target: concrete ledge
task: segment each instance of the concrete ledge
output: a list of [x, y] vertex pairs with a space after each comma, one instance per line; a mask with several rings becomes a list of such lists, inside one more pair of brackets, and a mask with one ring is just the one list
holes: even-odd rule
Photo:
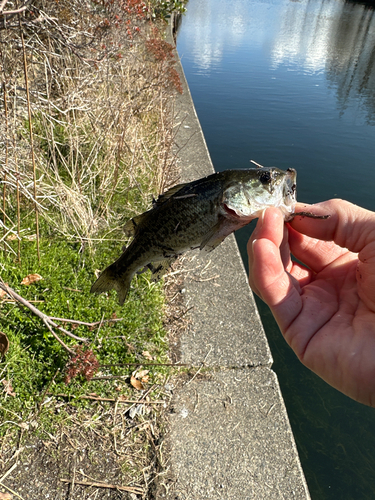
[[[169, 475], [168, 486], [159, 484], [157, 497], [177, 500], [224, 499], [228, 500], [271, 499], [310, 499], [276, 374], [271, 370], [272, 358], [268, 344], [252, 294], [247, 283], [247, 278], [234, 236], [232, 234], [213, 252], [205, 256], [198, 253], [190, 253], [185, 267], [190, 271], [184, 284], [186, 305], [189, 309], [190, 328], [180, 338], [180, 361], [193, 366], [205, 367], [188, 383], [179, 385], [174, 394], [169, 433], [166, 440], [169, 451]], [[177, 144], [182, 183], [208, 175], [214, 171], [182, 67], [176, 54], [184, 93], [176, 99]]]
[[272, 359], [270, 351], [248, 281], [234, 236], [230, 235], [218, 248], [205, 257], [196, 252], [185, 260], [185, 269], [189, 271], [185, 283], [185, 303], [189, 310], [190, 329], [184, 332], [180, 340], [181, 361], [190, 365], [199, 366], [204, 362], [206, 366], [238, 367], [249, 366], [272, 366]]
[[308, 497], [306, 486], [302, 476], [288, 421], [285, 417], [285, 409], [280, 395], [278, 382], [275, 374], [268, 368], [222, 370], [211, 374], [209, 378], [197, 378], [183, 387], [176, 395], [174, 405], [174, 412], [170, 417], [172, 446], [170, 460], [176, 479], [176, 485], [168, 499], [183, 500], [223, 499], [228, 500], [253, 499], [304, 499]]

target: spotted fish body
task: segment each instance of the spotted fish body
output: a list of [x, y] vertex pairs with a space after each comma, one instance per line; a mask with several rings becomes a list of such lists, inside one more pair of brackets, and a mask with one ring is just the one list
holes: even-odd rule
[[229, 170], [213, 174], [207, 177], [173, 187], [155, 201], [152, 209], [131, 219], [125, 226], [125, 232], [130, 236], [134, 236], [133, 240], [120, 257], [103, 272], [91, 288], [92, 293], [101, 293], [113, 289], [117, 291], [120, 304], [124, 304], [134, 273], [148, 266], [156, 278], [167, 267], [165, 262], [171, 260], [189, 250], [197, 248], [208, 252], [213, 250], [230, 234], [259, 216], [264, 209], [270, 206], [279, 207], [286, 218], [294, 212], [296, 197], [296, 172], [292, 168], [285, 171], [273, 168]]

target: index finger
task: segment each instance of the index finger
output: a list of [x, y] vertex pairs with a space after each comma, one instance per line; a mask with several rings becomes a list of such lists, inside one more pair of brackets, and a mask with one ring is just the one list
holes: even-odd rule
[[[349, 254], [356, 258], [356, 254], [349, 252], [346, 248], [342, 248], [332, 241], [324, 241], [310, 237], [297, 231], [288, 224], [289, 242], [291, 254], [315, 273], [319, 273], [327, 266], [345, 254]], [[326, 221], [322, 219], [321, 224], [324, 224]]]
[[346, 248], [352, 252], [358, 253], [362, 250], [369, 244], [375, 242], [375, 213], [343, 200], [337, 199], [333, 199], [320, 203], [309, 205], [298, 203], [295, 212], [308, 211], [318, 215], [330, 215], [330, 217], [324, 221], [301, 216], [297, 216], [289, 223], [295, 230], [310, 237], [326, 241], [333, 241], [342, 248]]

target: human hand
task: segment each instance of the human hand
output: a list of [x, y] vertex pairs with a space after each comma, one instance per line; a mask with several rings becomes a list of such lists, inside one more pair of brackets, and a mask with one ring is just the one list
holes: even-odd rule
[[[375, 214], [343, 200], [336, 199], [309, 206], [298, 203], [296, 211], [308, 211], [318, 215], [331, 214], [327, 221], [297, 216], [291, 223], [285, 224], [280, 209], [268, 208], [259, 220], [248, 245], [250, 286], [257, 295], [268, 304], [286, 340], [301, 361], [305, 365], [331, 385], [355, 400], [375, 407]], [[302, 264], [291, 261], [291, 252]]]

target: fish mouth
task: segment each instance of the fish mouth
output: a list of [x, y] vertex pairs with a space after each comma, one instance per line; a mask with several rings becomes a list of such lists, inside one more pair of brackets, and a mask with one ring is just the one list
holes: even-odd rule
[[222, 205], [227, 215], [231, 217], [232, 218], [238, 219], [242, 219], [243, 217], [243, 215], [237, 213], [236, 210], [235, 210], [231, 208], [224, 202]]

